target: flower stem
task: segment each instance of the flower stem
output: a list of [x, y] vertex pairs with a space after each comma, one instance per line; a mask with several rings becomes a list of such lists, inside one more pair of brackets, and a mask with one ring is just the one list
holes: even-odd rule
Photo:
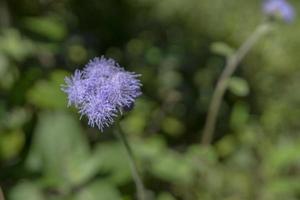
[[212, 99], [209, 108], [208, 113], [204, 127], [204, 130], [202, 135], [202, 139], [201, 143], [204, 145], [209, 145], [213, 137], [216, 122], [221, 103], [226, 90], [228, 86], [228, 82], [231, 76], [234, 72], [242, 60], [247, 54], [258, 40], [270, 30], [270, 24], [264, 23], [258, 26], [252, 34], [241, 46], [233, 55], [228, 58], [226, 65], [218, 81], [212, 97]]
[[119, 123], [117, 123], [117, 128], [115, 129], [115, 133], [116, 135], [122, 143], [126, 151], [126, 152], [129, 162], [132, 176], [136, 186], [137, 196], [138, 200], [146, 200], [146, 197], [145, 188], [143, 184], [142, 180], [139, 174], [136, 162], [131, 148], [126, 136], [123, 132], [121, 128]]

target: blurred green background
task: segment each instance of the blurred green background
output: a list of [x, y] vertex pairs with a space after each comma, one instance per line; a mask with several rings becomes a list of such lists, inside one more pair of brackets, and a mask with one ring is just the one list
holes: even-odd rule
[[[224, 66], [226, 58], [249, 36], [255, 27], [263, 21], [260, 0], [71, 0], [1, 0], [0, 8], [0, 184], [8, 200], [134, 200], [135, 188], [123, 148], [112, 134], [112, 127], [101, 133], [97, 129], [89, 128], [84, 117], [81, 121], [75, 109], [66, 107], [66, 96], [60, 89], [63, 79], [77, 68], [82, 68], [89, 59], [103, 54], [116, 60], [128, 70], [142, 74], [143, 96], [139, 98], [134, 108], [120, 123], [132, 145], [147, 188], [154, 200], [283, 200], [300, 200], [300, 69], [300, 38], [300, 23], [298, 19], [289, 25], [277, 22], [273, 31], [260, 41], [242, 63], [232, 79], [221, 108], [213, 145], [209, 147], [200, 146], [200, 141], [207, 110], [216, 81]], [[290, 1], [297, 11], [300, 7], [300, 1]]]

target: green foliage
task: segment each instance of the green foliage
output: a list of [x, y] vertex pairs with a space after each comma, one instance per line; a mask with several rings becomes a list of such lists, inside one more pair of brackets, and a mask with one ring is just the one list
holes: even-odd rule
[[39, 189], [39, 186], [36, 184], [28, 182], [21, 182], [23, 183], [19, 183], [18, 185], [14, 187], [9, 196], [9, 199], [13, 200], [26, 199], [39, 200], [43, 200], [44, 198], [42, 193]]
[[[300, 31], [299, 20], [289, 25], [275, 23], [271, 34], [260, 40], [241, 63], [237, 71], [229, 82], [217, 123], [215, 139], [211, 146], [201, 146], [200, 141], [209, 103], [216, 83], [227, 60], [263, 19], [261, 12], [261, 1], [212, 0], [109, 0], [13, 1], [5, 0], [0, 3], [0, 183], [7, 200], [134, 200], [136, 195], [128, 161], [122, 145], [112, 134], [113, 126], [103, 132], [87, 126], [87, 119], [79, 116], [74, 108], [68, 108], [66, 96], [61, 90], [65, 76], [82, 67], [91, 57], [105, 55], [115, 58], [125, 69], [142, 74], [143, 95], [135, 104], [133, 110], [125, 114], [120, 124], [128, 138], [151, 200], [216, 200], [220, 199], [233, 200], [247, 199], [268, 200], [295, 200], [300, 198], [300, 152], [299, 123], [300, 81], [298, 48]], [[300, 2], [290, 0], [297, 11], [300, 7]]]
[[45, 38], [56, 41], [61, 41], [66, 36], [67, 32], [65, 25], [60, 21], [56, 19], [53, 17], [35, 17], [37, 18], [32, 17], [28, 17], [24, 19], [23, 20], [24, 27], [33, 33], [37, 34]]
[[96, 182], [90, 185], [89, 185], [80, 192], [74, 199], [75, 200], [121, 200], [120, 194], [119, 193], [114, 186], [114, 185], [107, 183], [107, 181], [96, 181]]
[[101, 170], [105, 173], [109, 173], [110, 175], [111, 176], [107, 179], [110, 181], [116, 184], [123, 184], [127, 182], [131, 179], [131, 173], [130, 175], [129, 165], [127, 161], [127, 158], [122, 146], [118, 143], [113, 142], [115, 143], [108, 143], [99, 145], [95, 150], [94, 156], [95, 155], [100, 160], [101, 164]]
[[211, 51], [214, 53], [224, 56], [228, 57], [232, 55], [233, 55], [233, 54], [235, 50], [230, 47], [225, 43], [221, 42], [216, 42], [211, 45]]
[[23, 147], [25, 142], [24, 133], [20, 130], [16, 130], [6, 133], [1, 133], [2, 136], [1, 137], [0, 150], [0, 154], [3, 159], [7, 159], [13, 157], [14, 157], [19, 154]]
[[64, 71], [58, 71], [58, 70], [51, 73], [50, 76], [49, 80], [41, 80], [36, 83], [28, 92], [28, 102], [29, 102], [38, 107], [43, 108], [58, 108], [62, 109], [66, 107], [67, 102], [66, 99], [66, 95], [60, 90], [58, 89], [63, 85], [65, 76], [69, 74]]
[[[94, 167], [90, 166], [90, 158], [88, 152], [88, 144], [82, 133], [81, 129], [75, 118], [69, 114], [61, 112], [49, 113], [51, 112], [41, 113], [41, 115], [34, 134], [36, 135], [35, 139], [33, 142], [32, 150], [29, 155], [27, 162], [27, 166], [31, 170], [44, 172], [46, 184], [55, 185], [63, 184], [64, 187], [69, 187], [73, 184], [78, 184], [87, 178], [84, 176], [89, 176], [89, 172], [85, 172], [84, 169], [90, 169]], [[62, 155], [64, 156], [57, 156]]]
[[23, 38], [22, 37], [19, 31], [14, 29], [5, 29], [2, 34], [1, 38], [0, 39], [0, 47], [1, 53], [5, 54], [8, 56], [12, 57], [12, 58], [20, 61], [21, 60], [22, 60], [33, 51], [33, 45], [30, 40]]
[[229, 82], [228, 87], [229, 91], [230, 91], [234, 94], [238, 96], [245, 96], [249, 94], [249, 87], [247, 81], [243, 79], [236, 77], [231, 77], [230, 81]]

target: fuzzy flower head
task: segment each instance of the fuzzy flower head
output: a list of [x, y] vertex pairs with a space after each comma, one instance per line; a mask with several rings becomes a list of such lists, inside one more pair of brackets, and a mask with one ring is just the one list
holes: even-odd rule
[[272, 17], [279, 17], [285, 21], [285, 22], [289, 23], [293, 21], [295, 17], [295, 12], [293, 7], [285, 0], [265, 0], [264, 4], [263, 5], [263, 10], [266, 15]]
[[102, 56], [101, 58], [95, 58], [88, 63], [83, 70], [76, 70], [74, 75], [65, 79], [66, 85], [62, 85], [62, 89], [68, 96], [68, 106], [73, 105], [78, 109], [81, 116], [85, 115], [88, 119], [88, 124], [93, 127], [96, 126], [103, 132], [103, 128], [107, 127], [113, 123], [115, 118], [124, 111], [132, 107], [136, 98], [141, 95], [141, 84], [138, 78], [141, 75], [126, 71], [122, 68], [112, 59], [107, 59]]

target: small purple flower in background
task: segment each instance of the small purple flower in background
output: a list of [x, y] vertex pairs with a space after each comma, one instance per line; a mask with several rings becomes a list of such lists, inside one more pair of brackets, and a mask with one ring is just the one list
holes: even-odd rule
[[82, 71], [78, 70], [75, 71], [74, 75], [65, 79], [66, 84], [61, 88], [68, 96], [68, 106], [73, 105], [78, 109], [81, 116], [86, 115], [88, 119], [88, 124], [93, 127], [96, 125], [101, 131], [110, 125], [114, 122], [114, 118], [118, 116], [118, 114], [122, 114], [122, 111], [127, 110], [133, 105], [136, 98], [141, 95], [141, 85], [140, 80], [136, 79], [141, 75], [131, 72], [127, 72], [122, 68], [112, 59], [107, 59], [102, 56], [101, 58], [95, 58], [88, 63]]
[[295, 12], [293, 7], [285, 0], [265, 0], [264, 4], [263, 5], [263, 10], [266, 15], [273, 17], [279, 16], [281, 18], [286, 22], [292, 22], [295, 17]]

